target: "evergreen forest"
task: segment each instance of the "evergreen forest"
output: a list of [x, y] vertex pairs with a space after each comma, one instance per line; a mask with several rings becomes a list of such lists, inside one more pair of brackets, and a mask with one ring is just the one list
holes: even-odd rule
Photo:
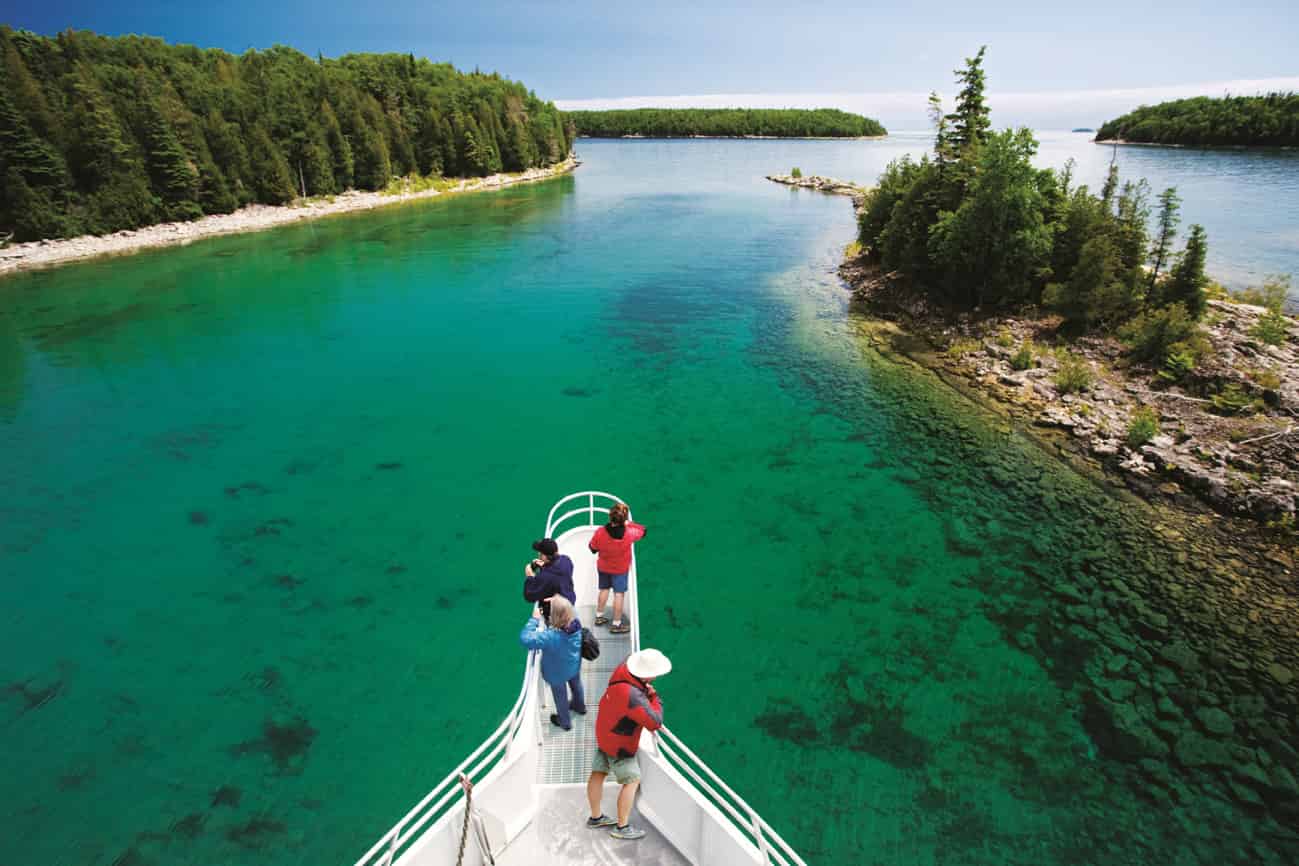
[[407, 54], [350, 54], [334, 59], [312, 57], [283, 46], [236, 55], [139, 36], [109, 37], [71, 30], [47, 37], [0, 26], [0, 233], [18, 241], [110, 232], [233, 210], [248, 203], [283, 204], [299, 196], [329, 195], [350, 189], [381, 190], [395, 177], [411, 175], [479, 176], [554, 164], [569, 155], [574, 134], [555, 107], [517, 83], [495, 74], [468, 73]]
[[728, 137], [754, 136], [775, 137], [858, 137], [887, 135], [886, 129], [876, 120], [835, 109], [686, 109], [645, 108], [628, 110], [586, 111], [565, 112], [565, 117], [574, 123], [578, 136], [617, 137], [631, 136], [664, 138], [697, 136]]
[[1266, 95], [1216, 98], [1200, 97], [1166, 102], [1153, 106], [1143, 106], [1103, 125], [1095, 136], [1098, 141], [1122, 140], [1131, 142], [1201, 146], [1299, 146], [1299, 93], [1270, 93]]
[[1037, 168], [1031, 163], [1039, 145], [1028, 128], [991, 131], [981, 51], [956, 73], [959, 90], [954, 111], [946, 114], [936, 93], [930, 96], [930, 115], [936, 130], [934, 153], [915, 161], [907, 156], [890, 164], [866, 199], [859, 218], [859, 242], [865, 255], [937, 303], [959, 310], [1044, 306], [1062, 315], [1067, 332], [1116, 332], [1127, 340], [1136, 359], [1169, 369], [1174, 377], [1188, 372], [1208, 349], [1196, 323], [1206, 309], [1210, 284], [1205, 272], [1207, 238], [1201, 225], [1190, 225], [1179, 249], [1180, 198], [1172, 187], [1153, 197], [1145, 180], [1121, 180], [1113, 164], [1100, 191], [1073, 184], [1072, 164], [1058, 170]]

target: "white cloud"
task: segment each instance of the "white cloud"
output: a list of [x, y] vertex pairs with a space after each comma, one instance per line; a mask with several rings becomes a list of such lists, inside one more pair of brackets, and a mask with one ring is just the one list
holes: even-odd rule
[[[997, 125], [1022, 124], [1044, 127], [1056, 126], [1095, 125], [1142, 105], [1195, 96], [1250, 95], [1275, 91], [1299, 91], [1299, 76], [1145, 87], [1027, 92], [989, 92], [988, 99]], [[746, 94], [742, 93], [630, 97], [554, 100], [560, 110], [623, 109], [646, 107], [709, 107], [794, 108], [833, 107], [878, 118], [887, 125], [914, 128], [926, 126], [925, 108], [928, 92]], [[951, 95], [943, 94], [946, 104], [951, 104]]]

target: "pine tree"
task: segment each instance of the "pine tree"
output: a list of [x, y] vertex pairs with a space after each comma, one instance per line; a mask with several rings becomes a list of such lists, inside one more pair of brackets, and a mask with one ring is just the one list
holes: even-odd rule
[[197, 202], [199, 181], [197, 168], [181, 144], [172, 125], [153, 100], [146, 102], [142, 135], [145, 163], [153, 189], [163, 203], [165, 219], [180, 220], [197, 218], [202, 212]]
[[251, 185], [257, 201], [269, 204], [283, 204], [292, 200], [296, 194], [288, 164], [282, 152], [275, 146], [265, 128], [260, 123], [252, 128], [249, 151]]
[[1172, 254], [1172, 245], [1180, 219], [1180, 200], [1175, 187], [1168, 187], [1159, 197], [1159, 204], [1158, 226], [1154, 243], [1151, 250], [1149, 260], [1152, 266], [1149, 278], [1149, 287], [1153, 290], [1157, 283], [1162, 267]]
[[60, 207], [51, 199], [46, 190], [31, 187], [17, 168], [11, 166], [6, 171], [0, 191], [0, 229], [12, 233], [12, 239], [19, 242], [51, 237], [61, 237], [68, 233], [66, 221], [60, 211]]
[[1163, 298], [1169, 303], [1182, 303], [1191, 316], [1198, 319], [1207, 307], [1207, 297], [1205, 291], [1208, 281], [1205, 271], [1207, 251], [1207, 236], [1202, 226], [1193, 223], [1190, 227], [1185, 249], [1176, 264], [1172, 267], [1169, 278], [1163, 289]]
[[320, 107], [319, 118], [324, 131], [325, 141], [333, 161], [334, 188], [339, 191], [352, 188], [354, 168], [352, 148], [342, 131], [336, 115], [328, 100], [323, 100]]
[[0, 170], [16, 169], [22, 176], [26, 185], [35, 189], [48, 189], [57, 197], [61, 196], [68, 180], [66, 166], [61, 156], [50, 144], [38, 136], [10, 100], [4, 89], [0, 87]]
[[961, 88], [957, 95], [955, 111], [945, 117], [951, 127], [951, 138], [952, 146], [958, 154], [977, 148], [986, 138], [991, 126], [989, 110], [985, 100], [985, 74], [982, 67], [986, 46], [982, 46], [974, 58], [966, 58], [964, 69], [955, 70], [954, 74]]

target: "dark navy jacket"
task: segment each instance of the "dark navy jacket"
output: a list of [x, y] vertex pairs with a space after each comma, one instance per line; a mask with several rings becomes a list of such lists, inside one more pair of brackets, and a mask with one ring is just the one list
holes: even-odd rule
[[523, 596], [526, 601], [541, 602], [543, 617], [549, 622], [549, 605], [541, 600], [557, 594], [564, 597], [575, 605], [576, 599], [572, 578], [574, 565], [568, 556], [560, 554], [555, 560], [545, 565], [530, 578], [525, 578], [523, 589]]

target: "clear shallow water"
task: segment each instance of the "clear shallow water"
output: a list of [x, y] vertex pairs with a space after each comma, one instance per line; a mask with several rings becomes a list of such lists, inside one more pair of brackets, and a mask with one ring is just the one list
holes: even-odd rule
[[[8, 771], [0, 781], [0, 824], [13, 860], [75, 864], [348, 863], [489, 731], [518, 685], [519, 571], [551, 502], [583, 486], [622, 493], [653, 530], [641, 553], [645, 636], [675, 659], [664, 693], [669, 723], [815, 863], [1282, 863], [1299, 851], [1266, 814], [1233, 804], [1225, 774], [1185, 772], [1167, 756], [1144, 768], [1114, 744], [1087, 706], [1111, 654], [1097, 635], [1128, 635], [1126, 615], [1088, 622], [1059, 587], [1094, 585], [1096, 610], [1119, 610], [1106, 581], [1121, 576], [1140, 597], [1189, 578], [1138, 505], [1121, 505], [919, 371], [875, 352], [832, 273], [853, 228], [847, 201], [773, 186], [760, 176], [787, 165], [851, 178], [852, 145], [832, 142], [581, 142], [585, 165], [574, 178], [8, 279], [0, 325], [0, 562], [0, 707]], [[1222, 673], [1188, 675], [1176, 698], [1189, 715], [1210, 687], [1239, 719], [1225, 637]], [[1232, 600], [1208, 585], [1182, 604], [1227, 617]], [[1162, 640], [1219, 641], [1184, 611]], [[1284, 747], [1254, 730], [1232, 744], [1288, 760]]]

